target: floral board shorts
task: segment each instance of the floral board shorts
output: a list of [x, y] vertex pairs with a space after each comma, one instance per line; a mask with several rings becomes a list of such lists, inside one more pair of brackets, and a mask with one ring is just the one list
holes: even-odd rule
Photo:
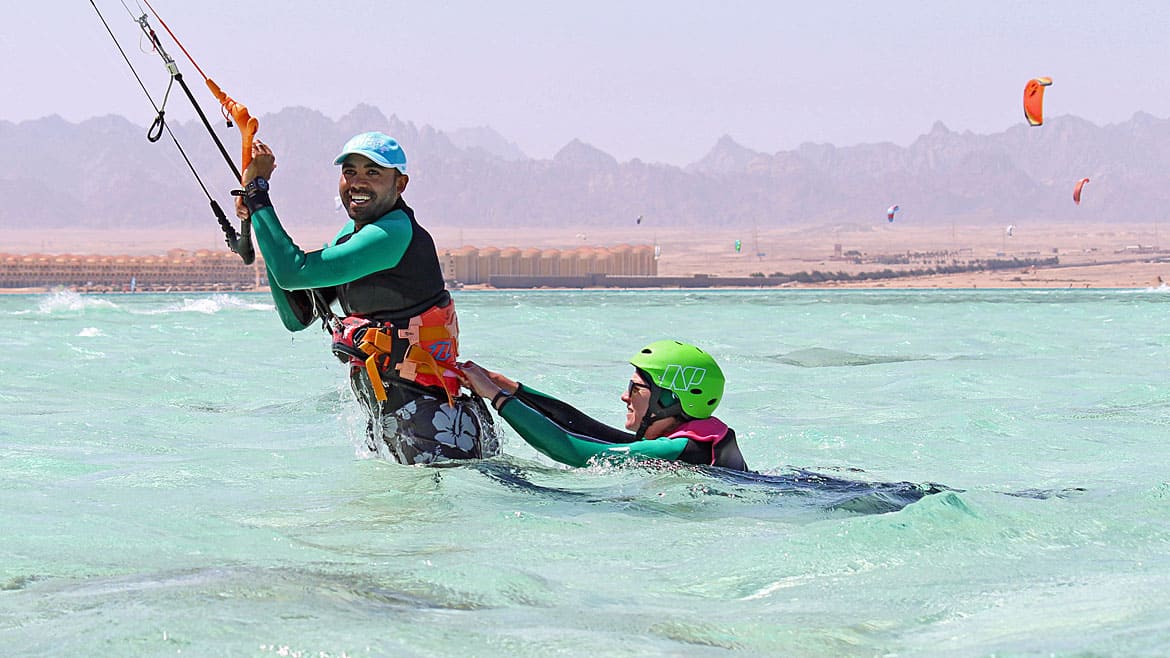
[[428, 464], [453, 460], [480, 459], [494, 456], [500, 452], [499, 440], [493, 420], [482, 399], [477, 396], [461, 395], [455, 397], [453, 408], [441, 388], [432, 390], [399, 380], [387, 380], [385, 384], [386, 400], [380, 401], [375, 398], [370, 380], [364, 369], [355, 367], [351, 371], [351, 387], [367, 413], [367, 448], [378, 453], [383, 445], [402, 464]]

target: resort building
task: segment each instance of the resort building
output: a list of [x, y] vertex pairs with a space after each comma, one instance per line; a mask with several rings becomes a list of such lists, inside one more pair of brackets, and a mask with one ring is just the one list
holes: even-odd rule
[[488, 284], [511, 277], [522, 277], [526, 279], [547, 280], [549, 285], [558, 285], [560, 279], [588, 277], [594, 275], [639, 276], [657, 276], [657, 263], [653, 247], [646, 245], [633, 246], [624, 244], [613, 247], [579, 247], [572, 250], [499, 248], [491, 247], [484, 248], [464, 247], [453, 250], [440, 250], [439, 255], [444, 277], [447, 281], [463, 284]]
[[[0, 289], [29, 289], [63, 287], [88, 292], [135, 291], [256, 290], [268, 285], [262, 258], [251, 265], [244, 265], [238, 255], [225, 251], [173, 249], [163, 255], [141, 256], [14, 254], [0, 254]], [[438, 254], [444, 277], [451, 284], [492, 284], [493, 279], [521, 277], [531, 285], [559, 285], [566, 280], [585, 280], [594, 275], [654, 277], [658, 272], [652, 246], [620, 246], [600, 248], [582, 247], [573, 250], [463, 247], [439, 250]]]
[[261, 261], [246, 266], [235, 253], [205, 250], [191, 251], [175, 249], [164, 255], [139, 256], [14, 254], [0, 254], [0, 288], [41, 288], [64, 287], [82, 291], [102, 292], [116, 291], [223, 290], [251, 290], [266, 282]]

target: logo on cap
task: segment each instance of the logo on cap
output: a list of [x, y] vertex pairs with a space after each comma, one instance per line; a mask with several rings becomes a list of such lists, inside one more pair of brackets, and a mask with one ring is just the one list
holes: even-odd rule
[[383, 133], [374, 131], [360, 134], [353, 137], [344, 146], [341, 154], [334, 160], [334, 164], [341, 165], [349, 154], [358, 154], [369, 158], [381, 167], [396, 168], [405, 174], [407, 164], [405, 155], [397, 140]]

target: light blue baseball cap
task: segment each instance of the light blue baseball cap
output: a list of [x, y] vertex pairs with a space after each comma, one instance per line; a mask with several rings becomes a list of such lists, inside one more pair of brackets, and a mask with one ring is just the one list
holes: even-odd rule
[[368, 158], [380, 166], [387, 168], [396, 168], [403, 174], [407, 174], [407, 160], [404, 152], [398, 141], [383, 133], [374, 131], [358, 134], [350, 139], [344, 146], [341, 153], [335, 158], [334, 165], [340, 165], [345, 161], [346, 157], [352, 154], [357, 154]]

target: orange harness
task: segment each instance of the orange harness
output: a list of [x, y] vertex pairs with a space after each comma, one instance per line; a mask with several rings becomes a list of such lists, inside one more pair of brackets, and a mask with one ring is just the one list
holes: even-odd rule
[[[387, 399], [382, 375], [393, 365], [397, 378], [414, 382], [422, 386], [443, 387], [452, 408], [461, 385], [457, 372], [458, 340], [458, 323], [453, 301], [444, 307], [433, 307], [419, 315], [411, 318], [405, 327], [389, 324], [377, 324], [366, 318], [351, 316], [344, 319], [342, 329], [334, 335], [335, 351], [337, 344], [352, 344], [365, 358], [349, 351], [351, 365], [365, 367], [378, 400], [383, 401]], [[402, 340], [407, 343], [401, 358], [395, 359], [395, 348], [402, 350]]]

